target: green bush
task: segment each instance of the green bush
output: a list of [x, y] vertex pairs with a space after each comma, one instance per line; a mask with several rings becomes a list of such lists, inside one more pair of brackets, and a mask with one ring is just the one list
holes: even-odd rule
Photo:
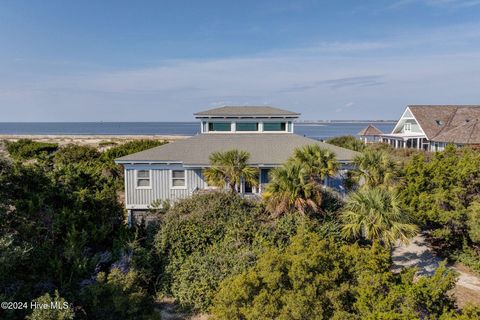
[[326, 142], [330, 144], [349, 149], [356, 151], [362, 151], [364, 150], [366, 146], [364, 142], [360, 141], [359, 139], [354, 136], [349, 135], [351, 136], [341, 136], [332, 138], [327, 140]]
[[420, 277], [415, 280], [415, 270], [411, 269], [397, 275], [390, 272], [390, 252], [375, 243], [372, 247], [363, 248], [356, 245], [338, 245], [334, 241], [322, 239], [315, 233], [302, 233], [293, 237], [291, 244], [284, 249], [272, 248], [260, 256], [256, 264], [240, 274], [226, 278], [220, 285], [211, 310], [217, 319], [410, 319], [425, 318], [434, 319], [446, 312], [453, 310], [454, 305], [447, 293], [455, 284], [455, 276], [442, 265], [432, 277]]
[[406, 165], [402, 173], [403, 182], [399, 190], [399, 198], [405, 210], [420, 224], [424, 227], [432, 230], [432, 235], [440, 240], [444, 248], [443, 253], [448, 254], [462, 248], [463, 244], [473, 242], [478, 236], [477, 206], [478, 196], [478, 190], [480, 190], [480, 152], [467, 148], [457, 149], [450, 145], [442, 152], [436, 153], [429, 161], [421, 155], [414, 156]]
[[161, 141], [157, 140], [144, 139], [140, 140], [136, 140], [124, 143], [124, 144], [114, 146], [103, 153], [102, 156], [105, 160], [113, 160], [120, 157], [126, 156], [126, 155], [138, 152], [166, 144], [168, 142], [164, 140]]
[[173, 278], [171, 291], [181, 306], [190, 308], [194, 310], [206, 311], [211, 304], [219, 284], [227, 276], [241, 272], [254, 263], [255, 256], [255, 252], [247, 246], [238, 247], [234, 239], [230, 239], [219, 244], [210, 246], [203, 252], [195, 252], [186, 258], [172, 277]]
[[67, 302], [64, 298], [60, 297], [57, 289], [55, 292], [55, 296], [52, 298], [48, 292], [46, 294], [34, 300], [34, 302], [42, 306], [34, 309], [31, 315], [26, 317], [29, 320], [69, 320], [74, 319], [74, 313], [72, 305]]
[[55, 164], [60, 165], [76, 164], [83, 163], [87, 163], [91, 164], [98, 160], [101, 154], [96, 148], [89, 146], [85, 146], [70, 144], [61, 148], [55, 153], [54, 160]]
[[[209, 263], [213, 263], [213, 255], [217, 255], [218, 263], [234, 265], [237, 258], [230, 253], [239, 250], [252, 250], [251, 245], [260, 226], [257, 222], [260, 214], [256, 205], [232, 193], [215, 192], [210, 194], [196, 195], [191, 198], [180, 201], [165, 214], [159, 231], [156, 238], [156, 246], [159, 254], [164, 260], [163, 284], [167, 292], [171, 291], [179, 298], [182, 305], [186, 307], [203, 308], [207, 303], [200, 303], [191, 299], [202, 299], [210, 294], [216, 287], [218, 280], [212, 281], [204, 288], [204, 293], [198, 293], [199, 297], [194, 297], [193, 293], [184, 292], [189, 289], [189, 282], [203, 281], [201, 274], [205, 275], [207, 270], [198, 271], [203, 268], [209, 268]], [[221, 279], [235, 270], [235, 268], [225, 268], [214, 276]], [[203, 262], [192, 260], [192, 256], [203, 260]], [[197, 289], [190, 285], [192, 292]], [[214, 252], [210, 247], [215, 247]]]
[[12, 142], [8, 141], [5, 143], [7, 150], [11, 156], [15, 159], [22, 160], [26, 160], [34, 158], [43, 158], [48, 155], [54, 153], [58, 148], [58, 144], [54, 143], [37, 142], [30, 139], [19, 139], [18, 141]]
[[153, 299], [139, 284], [141, 280], [137, 271], [131, 271], [124, 273], [118, 269], [113, 268], [108, 275], [104, 272], [100, 272], [97, 277], [97, 282], [84, 288], [81, 295], [83, 305], [87, 319], [109, 320], [124, 319], [161, 319], [154, 310]]
[[[356, 265], [357, 258], [363, 262], [368, 255], [373, 259], [388, 259], [388, 252], [375, 246], [376, 255], [372, 256], [369, 250], [351, 247], [362, 253], [349, 252], [348, 247], [338, 247], [333, 241], [323, 240], [317, 235], [313, 233], [304, 233], [293, 237], [291, 244], [284, 249], [272, 248], [260, 256], [255, 266], [238, 275], [227, 278], [221, 284], [211, 311], [220, 319], [329, 319], [353, 312], [351, 287], [355, 285], [356, 275], [360, 268], [360, 264]], [[374, 268], [371, 272], [385, 272], [389, 264], [379, 264], [373, 263]], [[361, 265], [362, 270], [369, 270], [369, 264]]]

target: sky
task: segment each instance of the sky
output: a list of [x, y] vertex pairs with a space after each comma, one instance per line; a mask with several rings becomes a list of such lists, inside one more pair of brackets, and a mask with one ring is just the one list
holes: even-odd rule
[[54, 0], [0, 0], [0, 122], [113, 121], [192, 121], [194, 112], [225, 105], [270, 105], [302, 113], [303, 120], [336, 119], [397, 119], [408, 104], [480, 104], [480, 0], [348, 0], [325, 1], [303, 0], [292, 1], [276, 0], [237, 1], [91, 0], [74, 1]]

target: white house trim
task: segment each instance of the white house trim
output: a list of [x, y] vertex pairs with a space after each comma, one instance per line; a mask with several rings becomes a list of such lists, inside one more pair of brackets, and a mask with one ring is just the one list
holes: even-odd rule
[[[398, 128], [403, 119], [414, 119], [420, 129], [422, 135], [428, 138], [425, 133], [419, 122], [415, 117], [414, 113], [411, 111], [409, 107], [407, 107], [398, 121], [391, 133], [391, 134], [395, 134], [395, 132]], [[408, 110], [412, 116], [413, 117], [409, 117], [405, 116]]]
[[[152, 189], [152, 174], [151, 169], [141, 168], [138, 168], [134, 169], [134, 177], [135, 189]], [[138, 175], [138, 171], [147, 171], [149, 176], [148, 177], [149, 185], [147, 186], [138, 186], [138, 181], [139, 179], [143, 179], [146, 180], [146, 178], [139, 178]]]
[[[176, 169], [170, 169], [169, 172], [169, 185], [170, 189], [177, 190], [187, 189], [188, 187], [188, 176], [185, 168], [180, 168]], [[173, 183], [173, 171], [183, 171], [184, 173], [184, 186], [174, 186]]]

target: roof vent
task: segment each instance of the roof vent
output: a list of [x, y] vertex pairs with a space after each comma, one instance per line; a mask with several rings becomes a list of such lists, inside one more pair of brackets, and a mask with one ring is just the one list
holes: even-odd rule
[[470, 122], [470, 119], [465, 119], [465, 121], [466, 123]]
[[445, 123], [441, 120], [435, 120], [435, 121], [437, 125], [437, 126], [441, 126]]

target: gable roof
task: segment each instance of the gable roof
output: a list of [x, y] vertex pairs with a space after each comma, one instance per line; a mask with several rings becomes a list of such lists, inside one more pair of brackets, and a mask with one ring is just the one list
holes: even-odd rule
[[480, 143], [480, 127], [475, 124], [480, 118], [480, 105], [411, 105], [409, 108], [423, 130], [429, 140], [442, 142], [465, 143]]
[[325, 143], [294, 134], [266, 134], [262, 135], [254, 134], [240, 134], [236, 135], [228, 134], [200, 134], [187, 139], [171, 143], [133, 154], [114, 160], [119, 163], [150, 162], [180, 162], [187, 166], [190, 165], [209, 166], [209, 156], [214, 152], [235, 149], [246, 151], [250, 153], [249, 165], [281, 165], [292, 155], [295, 148], [305, 145], [316, 144], [335, 153], [338, 161], [343, 162], [350, 162], [358, 153], [354, 151]]
[[444, 132], [440, 132], [436, 137], [435, 135], [434, 141], [443, 142], [451, 142], [463, 144], [476, 144], [480, 143], [480, 128], [478, 124], [479, 120], [475, 119], [453, 128], [449, 130]]
[[378, 136], [383, 134], [383, 132], [371, 124], [369, 124], [366, 128], [362, 129], [357, 135], [362, 136]]
[[242, 116], [250, 116], [261, 117], [259, 116], [274, 117], [276, 116], [281, 117], [297, 117], [301, 114], [269, 106], [226, 106], [199, 112], [193, 114], [197, 117], [224, 117], [231, 116], [229, 117]]

